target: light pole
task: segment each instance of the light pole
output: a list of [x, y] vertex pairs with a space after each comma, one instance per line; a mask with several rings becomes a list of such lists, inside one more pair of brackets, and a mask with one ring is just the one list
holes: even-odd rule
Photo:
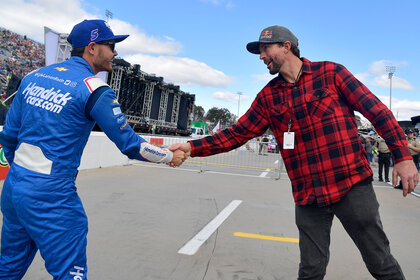
[[239, 113], [240, 101], [240, 97], [242, 94], [242, 92], [238, 92], [237, 95], [238, 93], [238, 112], [237, 117], [238, 115], [238, 121], [239, 119]]
[[394, 72], [395, 74], [396, 68], [395, 66], [386, 66], [386, 72], [388, 73], [388, 77], [390, 81], [390, 104], [389, 109], [392, 110], [391, 108], [392, 96], [392, 79]]
[[107, 9], [106, 9], [105, 13], [107, 20], [106, 20], [108, 23], [108, 20], [113, 18], [113, 13]]

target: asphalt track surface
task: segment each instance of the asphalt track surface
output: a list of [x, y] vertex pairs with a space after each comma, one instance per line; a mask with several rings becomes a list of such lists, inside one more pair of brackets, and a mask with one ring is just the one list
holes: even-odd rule
[[[137, 280], [142, 279], [199, 280], [216, 280], [296, 279], [299, 261], [299, 249], [296, 240], [298, 233], [294, 221], [294, 205], [291, 193], [290, 182], [283, 173], [280, 180], [270, 179], [270, 174], [263, 176], [242, 171], [223, 168], [211, 171], [200, 172], [187, 166], [175, 169], [162, 165], [137, 163], [129, 166], [96, 169], [81, 171], [77, 179], [78, 190], [89, 219], [88, 250], [88, 279], [113, 279]], [[374, 180], [374, 186], [380, 206], [381, 219], [391, 244], [392, 253], [400, 263], [407, 279], [420, 279], [420, 196], [410, 195], [403, 199], [401, 190], [394, 189], [387, 184]], [[325, 279], [347, 279], [352, 280], [373, 279], [368, 272], [355, 246], [344, 230], [339, 221], [335, 218], [331, 235], [330, 260]], [[234, 201], [242, 201], [237, 206], [203, 243], [194, 255], [186, 255], [177, 252], [185, 245], [228, 206]], [[45, 270], [42, 258], [38, 254], [23, 280], [43, 280], [52, 278]]]

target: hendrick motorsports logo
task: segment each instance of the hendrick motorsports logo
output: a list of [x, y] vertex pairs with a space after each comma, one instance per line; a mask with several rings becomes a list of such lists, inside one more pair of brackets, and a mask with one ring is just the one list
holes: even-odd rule
[[62, 94], [60, 89], [56, 91], [54, 91], [55, 88], [48, 89], [38, 86], [32, 81], [23, 91], [24, 98], [28, 104], [59, 114], [68, 101], [72, 99], [69, 92]]

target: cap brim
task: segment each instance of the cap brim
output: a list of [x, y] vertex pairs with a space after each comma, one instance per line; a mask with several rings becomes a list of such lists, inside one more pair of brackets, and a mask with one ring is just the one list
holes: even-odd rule
[[254, 54], [260, 54], [260, 44], [263, 43], [270, 44], [277, 43], [279, 42], [267, 41], [256, 41], [248, 43], [246, 47], [248, 51]]
[[129, 35], [117, 35], [115, 36], [114, 36], [113, 40], [117, 43], [122, 41], [126, 39]]
[[255, 54], [260, 54], [260, 52], [259, 48], [260, 42], [258, 41], [254, 41], [256, 42], [252, 42], [248, 43], [246, 47], [249, 52]]

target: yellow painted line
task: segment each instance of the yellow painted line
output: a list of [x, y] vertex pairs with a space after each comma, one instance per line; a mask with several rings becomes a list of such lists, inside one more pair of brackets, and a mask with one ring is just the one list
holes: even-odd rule
[[191, 163], [197, 163], [213, 165], [223, 166], [238, 167], [246, 168], [261, 169], [266, 169], [275, 170], [275, 168], [257, 167], [252, 166], [236, 165], [231, 164], [213, 163], [208, 162], [192, 161], [187, 160], [184, 162]]
[[297, 238], [278, 237], [274, 236], [269, 236], [257, 234], [245, 233], [240, 232], [236, 232], [232, 234], [235, 236], [249, 238], [260, 239], [267, 240], [284, 242], [299, 243], [299, 239]]

